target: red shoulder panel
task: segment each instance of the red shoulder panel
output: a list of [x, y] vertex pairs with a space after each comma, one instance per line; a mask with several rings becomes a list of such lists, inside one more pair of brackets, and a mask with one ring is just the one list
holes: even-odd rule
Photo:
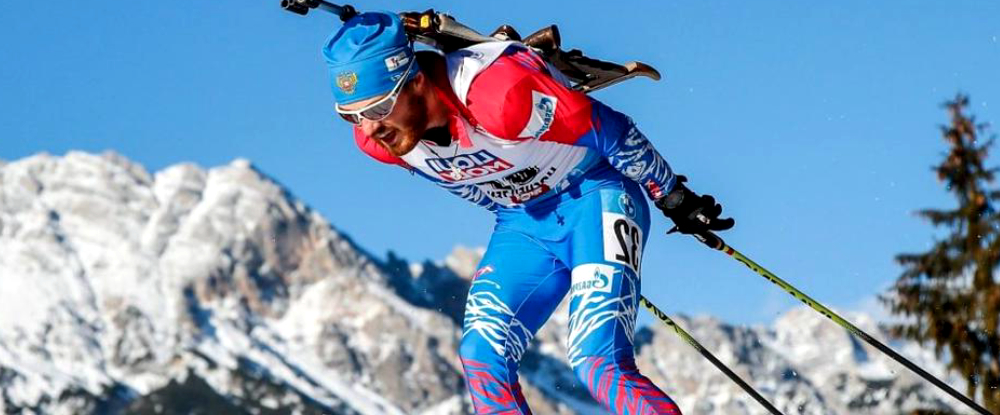
[[549, 75], [545, 63], [535, 53], [525, 50], [519, 50], [511, 54], [500, 57], [473, 80], [467, 98], [467, 107], [480, 125], [493, 135], [506, 139], [519, 140], [534, 138], [550, 141], [572, 144], [594, 127], [590, 99], [584, 94], [566, 87]]

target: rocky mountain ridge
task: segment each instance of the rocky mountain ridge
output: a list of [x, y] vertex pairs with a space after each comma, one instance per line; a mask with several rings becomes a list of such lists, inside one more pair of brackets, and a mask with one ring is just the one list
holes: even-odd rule
[[[460, 248], [442, 262], [411, 263], [390, 253], [385, 259], [372, 255], [244, 159], [206, 170], [190, 164], [175, 165], [153, 174], [119, 155], [71, 152], [62, 157], [43, 154], [0, 164], [0, 408], [4, 413], [251, 413], [470, 414], [457, 354], [465, 292], [481, 251]], [[736, 327], [705, 317], [675, 319], [787, 414], [904, 413], [917, 407], [950, 410], [956, 404], [810, 310], [792, 310], [769, 327]], [[637, 332], [638, 365], [690, 414], [760, 414], [763, 409], [666, 328], [655, 326]], [[565, 359], [566, 311], [562, 307], [537, 337], [523, 364], [522, 383], [536, 414], [604, 413], [578, 384]], [[901, 350], [934, 373], [942, 372], [930, 353], [905, 343]], [[860, 315], [851, 318], [871, 333], [879, 331], [874, 322]]]

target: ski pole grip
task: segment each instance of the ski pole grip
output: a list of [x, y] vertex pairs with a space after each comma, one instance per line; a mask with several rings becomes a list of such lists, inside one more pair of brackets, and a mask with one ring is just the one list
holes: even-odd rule
[[692, 234], [691, 235], [710, 248], [716, 250], [722, 250], [725, 246], [723, 239], [719, 237], [710, 231], [704, 231], [706, 232]]

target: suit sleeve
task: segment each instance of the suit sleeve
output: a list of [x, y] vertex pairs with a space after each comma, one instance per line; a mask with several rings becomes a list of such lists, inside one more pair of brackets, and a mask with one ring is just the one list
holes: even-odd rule
[[537, 140], [587, 147], [598, 152], [616, 169], [645, 188], [650, 198], [656, 200], [671, 191], [676, 179], [669, 165], [637, 127], [632, 119], [585, 95], [568, 87], [550, 75], [547, 65], [532, 51], [515, 49], [497, 60], [488, 68], [481, 72], [473, 82], [467, 98], [467, 106], [482, 128], [500, 138], [514, 141]]

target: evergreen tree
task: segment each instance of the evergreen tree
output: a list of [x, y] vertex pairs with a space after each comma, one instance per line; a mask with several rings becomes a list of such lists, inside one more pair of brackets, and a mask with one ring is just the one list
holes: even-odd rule
[[969, 103], [968, 96], [960, 94], [944, 104], [950, 114], [951, 125], [941, 127], [942, 136], [950, 147], [945, 160], [934, 169], [948, 191], [956, 197], [959, 206], [951, 210], [926, 209], [917, 213], [935, 226], [947, 229], [950, 234], [935, 242], [930, 250], [924, 253], [899, 255], [895, 258], [905, 269], [883, 300], [893, 313], [905, 317], [904, 322], [890, 326], [893, 336], [933, 344], [937, 357], [948, 356], [948, 369], [962, 374], [968, 381], [967, 395], [981, 401], [990, 412], [1000, 415], [1000, 322], [1000, 285], [994, 273], [1000, 263], [1000, 216], [995, 209], [1000, 198], [1000, 191], [989, 188], [999, 168], [984, 168], [984, 162], [996, 137], [982, 140], [987, 127], [964, 113]]

